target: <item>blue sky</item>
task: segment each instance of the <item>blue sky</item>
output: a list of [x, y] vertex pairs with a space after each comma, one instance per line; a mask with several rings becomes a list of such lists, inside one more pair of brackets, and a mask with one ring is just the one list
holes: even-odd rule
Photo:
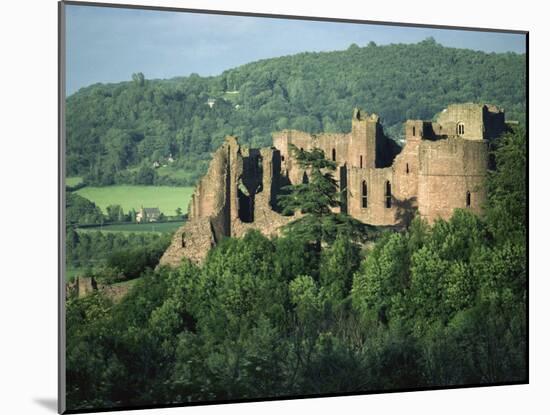
[[378, 25], [290, 20], [144, 10], [68, 5], [66, 9], [67, 73], [67, 93], [71, 94], [80, 88], [98, 82], [108, 83], [129, 80], [133, 72], [143, 72], [148, 79], [184, 76], [195, 73], [205, 76], [218, 74], [227, 69], [260, 59], [285, 55], [306, 51], [325, 51], [346, 49], [353, 42], [362, 47], [372, 41], [380, 45], [394, 43], [416, 43], [432, 35], [441, 45], [494, 52], [525, 53], [525, 35], [387, 26]]

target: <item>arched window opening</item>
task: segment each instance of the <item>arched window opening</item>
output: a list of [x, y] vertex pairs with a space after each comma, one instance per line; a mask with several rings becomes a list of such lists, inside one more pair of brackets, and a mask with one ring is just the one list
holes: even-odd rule
[[415, 126], [413, 126], [412, 131], [412, 135], [415, 136], [416, 136], [416, 130]]
[[409, 165], [410, 164], [406, 163], [406, 174], [409, 174], [410, 170], [409, 169]]
[[360, 168], [363, 168], [363, 157], [364, 156], [360, 155]]
[[465, 128], [464, 123], [461, 122], [457, 124], [457, 134], [460, 135], [464, 135], [464, 132]]
[[470, 191], [467, 191], [466, 194], [466, 207], [470, 207], [471, 205], [471, 195]]
[[368, 206], [368, 190], [366, 181], [362, 181], [361, 188], [361, 207], [363, 208], [367, 208]]
[[182, 232], [181, 237], [181, 248], [185, 248], [186, 247], [185, 238], [185, 234], [186, 233]]
[[386, 181], [385, 186], [385, 204], [386, 208], [391, 208], [392, 204], [391, 187], [391, 183], [388, 181]]
[[281, 155], [281, 161], [283, 161], [284, 163], [285, 159], [284, 155]]
[[332, 161], [336, 161], [336, 151], [333, 147], [332, 152]]

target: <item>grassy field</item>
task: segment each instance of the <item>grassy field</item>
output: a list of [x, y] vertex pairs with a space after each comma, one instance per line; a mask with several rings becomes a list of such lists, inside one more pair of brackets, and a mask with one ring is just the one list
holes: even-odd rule
[[141, 232], [158, 233], [173, 232], [184, 224], [184, 221], [177, 221], [175, 222], [151, 223], [138, 224], [134, 223], [104, 225], [91, 227], [81, 228], [77, 231], [82, 232], [91, 232], [95, 231], [110, 232], [128, 232], [126, 233]]
[[125, 212], [133, 208], [137, 211], [142, 207], [157, 207], [166, 215], [174, 215], [177, 207], [181, 208], [183, 213], [187, 212], [187, 207], [193, 191], [192, 187], [150, 186], [124, 185], [114, 185], [116, 186], [96, 187], [86, 187], [79, 190], [76, 193], [92, 201], [101, 208], [105, 213], [106, 206], [120, 204]]
[[79, 184], [83, 181], [82, 177], [79, 177], [76, 176], [72, 177], [66, 177], [65, 180], [65, 184], [68, 186], [75, 186]]

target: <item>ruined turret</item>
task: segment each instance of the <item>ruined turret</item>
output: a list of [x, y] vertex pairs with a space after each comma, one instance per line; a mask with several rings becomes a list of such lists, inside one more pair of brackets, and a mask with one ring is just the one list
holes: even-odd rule
[[378, 115], [364, 112], [357, 108], [353, 110], [351, 133], [338, 133], [311, 134], [293, 129], [273, 133], [273, 148], [253, 149], [240, 146], [236, 137], [228, 137], [214, 154], [207, 173], [197, 184], [189, 206], [189, 221], [176, 231], [170, 246], [161, 259], [161, 265], [177, 266], [184, 257], [200, 263], [209, 250], [224, 238], [241, 236], [249, 229], [257, 229], [267, 235], [277, 234], [293, 217], [282, 216], [278, 211], [277, 198], [283, 185], [302, 183], [307, 176], [295, 159], [291, 147], [306, 150], [320, 148], [337, 166], [334, 176], [342, 193], [342, 211], [367, 224], [385, 226], [405, 226], [417, 212], [431, 223], [438, 218], [448, 219], [456, 208], [465, 208], [479, 214], [486, 198], [485, 179], [488, 161], [488, 141], [502, 134], [506, 128], [503, 110], [492, 105], [467, 103], [451, 105], [440, 113], [435, 122], [420, 120], [408, 120], [405, 124], [405, 142], [403, 149], [385, 135]]

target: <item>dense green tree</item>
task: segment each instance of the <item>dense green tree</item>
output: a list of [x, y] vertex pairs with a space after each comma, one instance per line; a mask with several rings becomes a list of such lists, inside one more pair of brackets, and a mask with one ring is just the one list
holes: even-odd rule
[[[247, 233], [241, 240], [228, 239], [210, 254], [200, 275], [190, 276], [189, 264], [179, 270], [189, 276], [186, 285], [189, 293], [186, 307], [197, 321], [197, 333], [201, 348], [201, 356], [208, 356], [199, 380], [203, 389], [213, 394], [217, 398], [233, 398], [263, 394], [272, 395], [273, 383], [281, 379], [285, 345], [276, 341], [282, 334], [282, 325], [285, 320], [286, 286], [283, 280], [273, 272], [274, 258], [272, 242], [256, 231]], [[189, 369], [181, 362], [178, 370], [184, 372]], [[185, 344], [192, 340], [186, 335]], [[187, 360], [192, 357], [185, 354]]]
[[165, 249], [165, 244], [158, 244], [156, 245], [139, 248], [135, 248], [131, 250], [126, 249], [112, 252], [107, 258], [107, 266], [118, 271], [123, 275], [123, 279], [129, 279], [136, 278], [147, 268], [152, 268], [156, 266]]
[[407, 237], [396, 233], [386, 235], [378, 241], [372, 250], [367, 253], [367, 257], [363, 262], [353, 281], [353, 288], [352, 293], [354, 306], [367, 318], [379, 320], [386, 324], [393, 313], [399, 313], [403, 293], [410, 283], [409, 260], [407, 246]]
[[324, 152], [318, 148], [308, 151], [289, 145], [299, 165], [304, 171], [304, 182], [298, 184], [285, 186], [282, 193], [278, 198], [278, 202], [282, 209], [283, 214], [290, 214], [297, 213], [303, 215], [286, 226], [286, 230], [297, 238], [310, 241], [314, 244], [316, 251], [320, 252], [322, 243], [332, 243], [341, 232], [354, 240], [364, 239], [366, 235], [366, 227], [360, 222], [344, 214], [333, 212], [333, 209], [340, 206], [340, 199], [333, 173], [336, 168], [336, 163], [325, 158]]
[[129, 212], [128, 215], [128, 220], [133, 223], [137, 221], [136, 220], [137, 213], [133, 207]]
[[[103, 232], [95, 230], [83, 232], [71, 228], [67, 229], [66, 259], [67, 265], [81, 269], [92, 268], [88, 274], [96, 274], [101, 280], [108, 268], [118, 268], [118, 272], [109, 272], [109, 280], [116, 277], [126, 279], [125, 270], [131, 269], [135, 270], [129, 273], [134, 277], [147, 266], [154, 267], [161, 255], [170, 243], [170, 234], [163, 235], [151, 233], [122, 233]], [[109, 266], [109, 259], [113, 259], [112, 266]], [[97, 268], [97, 273], [92, 269]]]
[[321, 292], [326, 299], [335, 305], [347, 298], [352, 286], [353, 276], [359, 265], [361, 259], [360, 254], [360, 247], [356, 244], [345, 234], [339, 234], [333, 244], [322, 252], [320, 264], [320, 276]]
[[66, 220], [67, 228], [72, 225], [81, 224], [99, 224], [103, 223], [104, 218], [100, 208], [95, 205], [96, 204], [83, 197], [73, 192], [66, 192]]
[[496, 165], [496, 170], [490, 173], [488, 179], [488, 205], [485, 211], [488, 224], [491, 230], [499, 240], [504, 241], [510, 240], [523, 245], [526, 239], [527, 209], [526, 187], [527, 181], [527, 143], [525, 130], [516, 127], [496, 141], [495, 145], [494, 154]]
[[156, 176], [156, 171], [151, 167], [144, 165], [139, 168], [137, 175], [135, 177], [135, 184], [147, 185], [151, 185], [154, 184]]
[[122, 207], [119, 205], [110, 205], [106, 207], [107, 219], [108, 221], [113, 222], [121, 222], [125, 220], [126, 218], [123, 211]]

